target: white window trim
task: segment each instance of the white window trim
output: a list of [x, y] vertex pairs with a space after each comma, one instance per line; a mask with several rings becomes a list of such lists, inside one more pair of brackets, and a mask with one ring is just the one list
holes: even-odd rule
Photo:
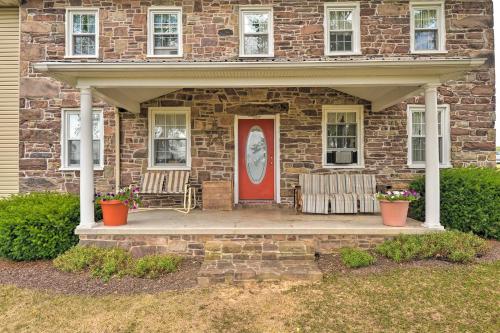
[[[183, 57], [183, 21], [182, 19], [183, 15], [182, 11], [182, 7], [168, 7], [159, 6], [155, 7], [148, 8], [147, 23], [147, 57], [152, 58], [176, 58]], [[178, 14], [178, 41], [179, 45], [178, 50], [178, 54], [174, 55], [160, 55], [154, 54], [154, 31], [153, 26], [154, 22], [153, 17], [154, 14], [160, 14], [162, 13], [173, 13]]]
[[[239, 57], [246, 58], [255, 58], [274, 57], [274, 35], [273, 12], [273, 8], [264, 6], [240, 6], [239, 13]], [[250, 13], [253, 12], [269, 12], [268, 41], [268, 54], [254, 54], [248, 55], [244, 53], [244, 13]]]
[[[99, 48], [100, 30], [99, 9], [90, 7], [70, 7], [66, 8], [65, 21], [65, 58], [73, 58], [77, 59], [92, 58], [99, 58]], [[73, 55], [73, 19], [72, 14], [88, 14], [90, 13], [95, 14], [95, 33], [96, 37], [95, 44], [95, 54], [91, 55]]]
[[[81, 167], [77, 166], [69, 166], [68, 163], [67, 149], [66, 126], [67, 126], [66, 115], [68, 113], [76, 113], [80, 114], [81, 110], [77, 108], [65, 108], [61, 110], [61, 139], [60, 137], [61, 149], [60, 155], [61, 161], [61, 166], [59, 170], [64, 171], [79, 171]], [[102, 171], [104, 168], [104, 114], [103, 109], [95, 108], [91, 111], [94, 113], [100, 113], [100, 131], [101, 135], [100, 142], [100, 165], [94, 165], [94, 171]]]
[[[148, 170], [191, 170], [191, 108], [187, 107], [150, 107], [148, 110]], [[153, 137], [152, 133], [153, 129], [153, 123], [154, 115], [158, 113], [168, 113], [170, 112], [181, 112], [186, 114], [186, 165], [155, 166], [153, 161], [154, 157]]]
[[[445, 5], [444, 0], [412, 0], [410, 3], [410, 49], [411, 53], [416, 54], [445, 54], [449, 52], [446, 49], [446, 26], [445, 9]], [[415, 50], [415, 22], [413, 13], [415, 9], [437, 9], [438, 13], [437, 17], [439, 21], [438, 24], [438, 50]]]
[[[364, 161], [364, 105], [323, 105], [322, 110], [322, 164], [324, 169], [361, 169], [365, 168]], [[357, 129], [358, 155], [358, 164], [337, 165], [327, 164], [327, 127], [328, 113], [335, 112], [352, 112], [356, 111], [356, 120], [358, 124]]]
[[[361, 41], [360, 18], [360, 2], [339, 2], [337, 3], [325, 3], [324, 12], [324, 38], [325, 42], [324, 49], [325, 56], [357, 55], [361, 55]], [[330, 51], [330, 29], [329, 31], [330, 23], [330, 17], [329, 12], [336, 9], [348, 9], [353, 10], [353, 39], [352, 44], [353, 48], [351, 52], [341, 51]]]
[[[440, 164], [440, 168], [452, 168], [451, 159], [451, 139], [450, 116], [450, 109], [449, 105], [445, 104], [438, 105], [438, 110], [440, 109], [444, 112], [442, 122], [442, 130], [443, 152], [442, 151], [443, 162]], [[409, 168], [414, 169], [425, 169], [425, 163], [418, 162], [414, 163], [412, 160], [412, 118], [414, 111], [422, 111], [425, 113], [425, 105], [416, 105], [412, 104], [407, 106], [407, 163]]]

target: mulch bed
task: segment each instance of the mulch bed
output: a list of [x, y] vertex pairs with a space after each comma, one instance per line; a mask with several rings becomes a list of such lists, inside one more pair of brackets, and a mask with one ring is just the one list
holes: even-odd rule
[[[118, 294], [157, 293], [163, 291], [176, 291], [189, 289], [197, 287], [197, 274], [202, 263], [201, 259], [186, 258], [181, 264], [178, 271], [163, 276], [157, 279], [136, 278], [130, 277], [112, 279], [107, 282], [92, 277], [87, 273], [67, 273], [56, 270], [50, 261], [14, 262], [0, 259], [0, 284], [48, 291], [65, 294], [102, 295]], [[437, 260], [423, 260], [399, 264], [377, 255], [377, 264], [368, 267], [357, 269], [346, 268], [342, 263], [338, 254], [318, 256], [317, 263], [321, 271], [326, 274], [368, 274], [387, 271], [398, 268], [425, 267], [443, 267], [455, 265], [448, 262]], [[483, 257], [476, 259], [476, 263], [500, 260], [500, 241], [490, 241], [491, 251]]]
[[197, 283], [197, 273], [201, 265], [201, 260], [187, 258], [180, 265], [178, 271], [168, 274], [156, 279], [136, 278], [132, 277], [114, 278], [107, 282], [92, 277], [87, 273], [70, 273], [62, 272], [54, 268], [51, 261], [16, 262], [0, 260], [0, 284], [9, 285], [14, 285], [18, 287], [50, 291], [65, 294], [77, 294], [98, 295], [121, 294], [154, 293], [171, 290], [183, 290], [196, 287]]
[[[376, 265], [355, 269], [347, 268], [341, 261], [340, 254], [332, 254], [320, 255], [316, 261], [320, 270], [325, 274], [368, 274], [388, 271], [393, 269], [400, 268], [425, 267], [443, 267], [457, 265], [455, 264], [441, 260], [424, 260], [401, 263], [397, 263], [376, 254], [373, 251], [372, 253], [377, 259]], [[489, 241], [491, 249], [486, 255], [475, 260], [476, 263], [496, 261], [500, 259], [500, 241]]]

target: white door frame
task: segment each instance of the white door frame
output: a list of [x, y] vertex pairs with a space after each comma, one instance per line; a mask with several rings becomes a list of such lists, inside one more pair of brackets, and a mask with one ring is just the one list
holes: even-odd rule
[[234, 203], [238, 205], [239, 199], [239, 163], [238, 126], [239, 119], [274, 119], [274, 157], [275, 161], [274, 166], [274, 199], [276, 203], [281, 203], [280, 190], [281, 169], [280, 156], [280, 117], [279, 113], [274, 115], [246, 116], [235, 115], [234, 122]]

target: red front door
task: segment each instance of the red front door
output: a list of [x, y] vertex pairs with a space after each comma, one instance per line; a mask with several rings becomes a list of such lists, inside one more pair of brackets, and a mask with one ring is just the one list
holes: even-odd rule
[[239, 199], [244, 200], [273, 200], [275, 188], [274, 157], [274, 119], [240, 119], [238, 123], [238, 147]]

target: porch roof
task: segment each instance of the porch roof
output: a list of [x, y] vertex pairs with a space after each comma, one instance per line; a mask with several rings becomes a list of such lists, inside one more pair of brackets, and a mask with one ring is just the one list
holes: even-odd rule
[[349, 59], [342, 59], [315, 61], [238, 61], [216, 62], [94, 62], [81, 63], [69, 62], [48, 62], [38, 63], [33, 66], [37, 71], [44, 72], [57, 79], [76, 87], [92, 87], [95, 93], [109, 103], [132, 112], [139, 112], [141, 103], [182, 88], [221, 88], [296, 87], [329, 87], [372, 102], [372, 111], [379, 111], [420, 93], [425, 84], [440, 85], [449, 80], [458, 80], [487, 61], [483, 58], [406, 58]]

